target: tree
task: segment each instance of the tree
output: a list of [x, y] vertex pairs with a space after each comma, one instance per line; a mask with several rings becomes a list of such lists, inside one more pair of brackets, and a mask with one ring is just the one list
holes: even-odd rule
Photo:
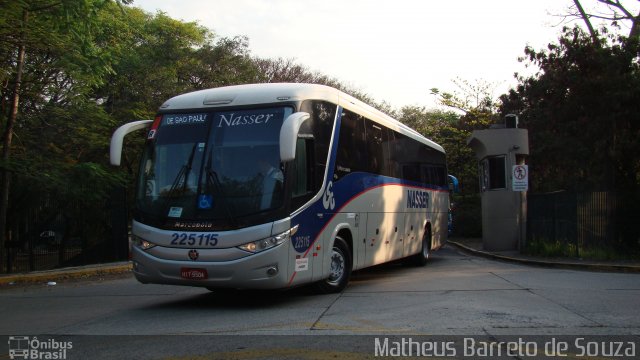
[[[197, 24], [174, 20], [162, 13], [148, 14], [139, 9], [122, 6], [129, 2], [102, 0], [47, 2], [34, 0], [11, 2], [0, 16], [0, 67], [2, 119], [6, 125], [10, 116], [9, 106], [15, 94], [19, 95], [18, 109], [11, 129], [5, 133], [12, 135], [15, 141], [2, 143], [11, 154], [10, 158], [0, 164], [2, 170], [15, 180], [6, 182], [7, 195], [11, 202], [6, 205], [10, 229], [15, 229], [31, 207], [55, 200], [62, 204], [80, 204], [85, 213], [76, 215], [102, 214], [99, 205], [109, 198], [112, 186], [124, 184], [127, 173], [108, 166], [108, 150], [110, 134], [119, 124], [135, 119], [152, 117], [162, 102], [172, 95], [198, 89], [254, 81], [257, 71], [249, 55], [247, 40], [243, 38], [216, 38], [211, 31]], [[24, 46], [24, 61], [18, 61], [20, 40]], [[30, 15], [25, 24], [19, 16], [25, 12]], [[60, 213], [70, 211], [61, 208], [54, 211]], [[25, 32], [14, 31], [22, 25]], [[19, 91], [13, 91], [16, 83], [20, 85]], [[21, 74], [20, 81], [16, 81], [16, 74]]]
[[[58, 1], [24, 0], [3, 3], [3, 10], [0, 17], [0, 53], [2, 57], [0, 77], [2, 81], [2, 119], [5, 124], [2, 140], [2, 150], [0, 176], [0, 243], [4, 243], [6, 234], [6, 220], [8, 211], [12, 166], [11, 156], [14, 130], [21, 114], [21, 100], [29, 81], [28, 57], [34, 54], [41, 60], [46, 60], [48, 54], [55, 53], [48, 59], [57, 64], [65, 64], [67, 71], [60, 77], [49, 78], [50, 82], [62, 83], [59, 88], [72, 88], [76, 84], [67, 82], [69, 74], [84, 68], [92, 67], [93, 73], [85, 72], [84, 80], [99, 82], [100, 76], [108, 70], [101, 63], [101, 53], [91, 45], [91, 26], [98, 12], [109, 0], [88, 0], [82, 1], [64, 0]], [[39, 95], [45, 100], [58, 100], [43, 90]], [[122, 0], [118, 3], [126, 3]]]
[[375, 100], [369, 95], [359, 90], [345, 84], [339, 80], [317, 71], [312, 71], [307, 67], [298, 63], [293, 59], [287, 59], [279, 58], [275, 59], [259, 58], [252, 59], [258, 70], [258, 74], [255, 80], [258, 83], [276, 83], [280, 82], [321, 84], [335, 88], [349, 94], [358, 99], [391, 116], [396, 115], [394, 109], [385, 101], [379, 102]]
[[477, 163], [474, 153], [467, 145], [467, 141], [472, 134], [473, 130], [480, 130], [487, 129], [492, 124], [498, 121], [498, 104], [493, 94], [496, 85], [480, 79], [473, 81], [458, 79], [452, 81], [458, 89], [453, 93], [443, 92], [436, 88], [431, 88], [431, 94], [435, 96], [439, 104], [455, 110], [455, 112], [446, 112], [438, 111], [430, 113], [437, 118], [443, 116], [448, 120], [435, 124], [431, 127], [438, 130], [434, 132], [425, 131], [429, 134], [447, 150], [448, 161], [450, 172], [458, 177], [466, 193], [475, 193], [479, 192], [477, 177]]
[[[593, 38], [577, 27], [571, 29], [565, 28], [557, 44], [550, 44], [546, 50], [537, 51], [529, 47], [525, 49], [526, 59], [540, 68], [540, 72], [528, 78], [520, 78], [517, 88], [502, 96], [501, 114], [518, 113], [522, 124], [530, 131], [530, 162], [534, 176], [531, 180], [534, 191], [552, 191], [562, 189], [587, 190], [614, 190], [621, 194], [624, 209], [623, 216], [637, 217], [640, 195], [640, 144], [637, 140], [640, 136], [640, 122], [637, 115], [640, 111], [640, 66], [637, 55], [639, 50], [637, 41], [611, 35], [594, 43]], [[621, 229], [627, 246], [637, 246], [637, 232], [631, 231], [632, 225]]]
[[104, 108], [106, 112], [123, 123], [136, 119], [153, 117], [158, 107], [170, 96], [181, 93], [186, 89], [192, 89], [193, 79], [188, 76], [183, 69], [194, 65], [196, 51], [206, 45], [212, 35], [208, 30], [194, 23], [186, 23], [173, 19], [162, 13], [152, 15], [136, 8], [126, 8], [123, 12], [113, 9], [102, 14], [100, 42], [112, 49], [114, 57], [111, 72], [100, 86], [95, 88], [93, 96]]
[[471, 82], [467, 80], [457, 79], [452, 82], [457, 86], [458, 90], [452, 93], [446, 92], [442, 92], [437, 88], [431, 88], [431, 94], [437, 97], [437, 102], [441, 105], [454, 109], [463, 113], [462, 119], [464, 125], [469, 131], [477, 129], [484, 129], [489, 127], [489, 125], [497, 121], [497, 103], [494, 99], [493, 93], [495, 85], [480, 79]]
[[[92, 96], [95, 100], [114, 121], [114, 127], [133, 120], [153, 118], [164, 101], [173, 96], [192, 91], [215, 87], [255, 82], [258, 70], [249, 54], [247, 38], [242, 37], [228, 38], [218, 37], [210, 30], [196, 23], [175, 20], [163, 13], [149, 14], [140, 9], [126, 7], [124, 11], [114, 8], [102, 14], [99, 39], [101, 44], [113, 50], [112, 71], [100, 86], [95, 87]], [[138, 140], [125, 150], [124, 167], [133, 175], [142, 138], [132, 138]]]
[[601, 37], [592, 22], [592, 19], [597, 19], [605, 21], [610, 21], [612, 25], [617, 27], [619, 24], [625, 22], [629, 24], [629, 31], [627, 35], [627, 39], [635, 39], [636, 42], [640, 37], [640, 10], [634, 15], [631, 10], [630, 6], [623, 4], [621, 0], [596, 0], [596, 3], [602, 5], [596, 7], [591, 11], [586, 11], [580, 0], [573, 0], [574, 6], [570, 8], [570, 12], [565, 16], [569, 18], [578, 18], [583, 20], [594, 43], [598, 44]]
[[[538, 51], [528, 47], [525, 51], [528, 60], [541, 68], [541, 72], [536, 76], [519, 79], [520, 83], [516, 89], [501, 97], [503, 114], [511, 112], [520, 113], [520, 119], [530, 132], [532, 152], [531, 161], [543, 166], [540, 183], [533, 182], [539, 190], [547, 190], [570, 187], [592, 188], [596, 187], [615, 188], [623, 178], [634, 179], [638, 166], [630, 159], [622, 159], [633, 151], [636, 141], [630, 139], [628, 135], [637, 135], [638, 124], [633, 114], [638, 110], [635, 99], [640, 95], [638, 86], [639, 66], [635, 56], [637, 45], [623, 38], [611, 39], [615, 44], [608, 47], [602, 39], [598, 45], [578, 27], [571, 29], [566, 29], [558, 44], [550, 44], [548, 50]], [[591, 154], [587, 159], [583, 154]]]

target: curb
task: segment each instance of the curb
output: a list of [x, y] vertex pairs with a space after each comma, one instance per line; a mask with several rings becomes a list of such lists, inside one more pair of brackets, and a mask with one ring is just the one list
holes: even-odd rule
[[132, 263], [128, 261], [124, 262], [98, 265], [93, 265], [67, 268], [43, 271], [4, 275], [0, 275], [0, 286], [14, 284], [34, 283], [75, 279], [82, 279], [94, 276], [119, 274], [132, 272]]
[[640, 266], [636, 265], [625, 265], [615, 264], [593, 263], [563, 262], [530, 259], [514, 257], [496, 254], [490, 252], [474, 249], [455, 241], [447, 240], [447, 243], [455, 246], [465, 252], [475, 255], [491, 259], [542, 267], [592, 271], [613, 272], [640, 273]]

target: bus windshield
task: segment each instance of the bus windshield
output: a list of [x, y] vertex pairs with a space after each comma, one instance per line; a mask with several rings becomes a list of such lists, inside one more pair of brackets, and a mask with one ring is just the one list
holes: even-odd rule
[[292, 109], [287, 107], [211, 112], [164, 114], [156, 129], [150, 132], [142, 160], [137, 191], [136, 207], [139, 212], [159, 219], [178, 220], [210, 220], [229, 221], [230, 225], [239, 217], [243, 217], [281, 207], [284, 199], [283, 186], [284, 179], [279, 154], [279, 132], [285, 117], [292, 113]]

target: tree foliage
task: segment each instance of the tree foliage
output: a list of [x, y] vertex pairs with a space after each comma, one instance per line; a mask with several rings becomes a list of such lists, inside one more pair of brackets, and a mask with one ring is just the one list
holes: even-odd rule
[[258, 75], [255, 82], [262, 83], [280, 83], [284, 82], [297, 83], [306, 83], [319, 84], [333, 87], [351, 95], [358, 99], [391, 116], [397, 116], [395, 109], [389, 104], [383, 101], [378, 102], [362, 91], [347, 85], [337, 79], [317, 71], [314, 71], [303, 65], [298, 63], [293, 59], [278, 58], [274, 59], [261, 58], [255, 57], [253, 61], [258, 70]]
[[[21, 138], [18, 133], [28, 128], [30, 118], [35, 118], [51, 108], [76, 106], [81, 103], [86, 91], [99, 82], [108, 69], [104, 62], [106, 53], [94, 45], [91, 31], [100, 9], [111, 4], [108, 0], [61, 1], [19, 0], [14, 2], [2, 2], [2, 11], [0, 15], [0, 119], [4, 126], [0, 164], [0, 240], [5, 241], [8, 213], [15, 217], [21, 212], [10, 209], [10, 195], [15, 198], [21, 191], [10, 192], [13, 176], [17, 174], [18, 188], [28, 188], [29, 183], [21, 180], [33, 178], [30, 165], [38, 164], [37, 159], [44, 158], [46, 153], [31, 157], [28, 150], [14, 155], [14, 135], [22, 143], [17, 146], [23, 150], [33, 148], [24, 142], [28, 137]], [[41, 175], [40, 182], [49, 185], [57, 181], [42, 181], [53, 174], [52, 170]], [[28, 204], [17, 202], [23, 207]], [[120, 5], [126, 0], [116, 2]], [[4, 247], [0, 248], [0, 257]]]
[[[113, 187], [132, 182], [127, 179], [135, 170], [142, 137], [130, 139], [125, 153], [125, 171], [108, 166], [109, 139], [114, 129], [121, 124], [137, 119], [152, 118], [163, 101], [177, 94], [202, 89], [237, 84], [261, 82], [309, 82], [329, 85], [345, 90], [366, 101], [372, 102], [366, 94], [349, 88], [335, 79], [311, 70], [290, 60], [255, 58], [251, 56], [247, 37], [226, 38], [217, 36], [210, 30], [196, 23], [175, 20], [161, 12], [151, 14], [127, 5], [129, 0], [28, 0], [0, 1], [0, 121], [13, 140], [5, 138], [1, 144], [9, 155], [0, 164], [0, 169], [7, 174], [7, 195], [11, 201], [7, 203], [8, 223], [3, 235], [16, 229], [28, 208], [54, 202], [64, 204], [83, 202], [85, 211], [99, 213], [99, 204], [104, 203]], [[390, 105], [382, 103], [378, 107], [391, 113]], [[61, 212], [76, 210], [56, 209]]]
[[[420, 123], [416, 124], [416, 115], [407, 117], [407, 108], [403, 109], [402, 121], [421, 130], [424, 135], [433, 139], [444, 147], [447, 152], [447, 158], [450, 173], [458, 177], [464, 194], [474, 194], [478, 192], [477, 169], [477, 161], [471, 148], [467, 146], [467, 141], [471, 136], [473, 131], [486, 129], [499, 120], [498, 111], [498, 104], [493, 94], [496, 85], [481, 79], [471, 81], [458, 78], [452, 81], [458, 89], [453, 92], [443, 92], [437, 88], [430, 89], [431, 95], [436, 96], [437, 103], [453, 110], [449, 111], [425, 111], [423, 108], [422, 113], [433, 120], [425, 122], [430, 125], [425, 129]], [[416, 112], [412, 110], [409, 114]]]
[[197, 24], [174, 20], [162, 13], [148, 14], [138, 9], [125, 6], [129, 1], [85, 0], [61, 1], [24, 0], [3, 3], [0, 15], [0, 119], [7, 134], [1, 144], [8, 154], [0, 164], [0, 168], [7, 176], [7, 215], [8, 223], [3, 235], [15, 230], [27, 209], [55, 200], [67, 204], [80, 201], [93, 211], [103, 211], [96, 205], [108, 200], [112, 186], [125, 183], [127, 174], [108, 166], [108, 150], [110, 135], [118, 125], [131, 120], [152, 117], [161, 102], [176, 94], [203, 88], [254, 81], [257, 69], [250, 58], [246, 38], [220, 38]]
[[463, 113], [460, 126], [470, 132], [473, 130], [485, 129], [499, 120], [497, 112], [498, 108], [498, 104], [493, 94], [495, 85], [479, 78], [473, 82], [461, 79], [457, 79], [452, 82], [457, 86], [458, 90], [452, 93], [446, 92], [442, 92], [437, 88], [431, 88], [431, 94], [435, 96], [439, 104]]
[[587, 189], [599, 188], [632, 190], [637, 187], [640, 164], [637, 158], [639, 129], [637, 114], [640, 109], [640, 69], [637, 57], [637, 43], [623, 38], [610, 39], [613, 45], [608, 46], [604, 40], [595, 45], [589, 36], [577, 27], [572, 29], [567, 28], [557, 44], [550, 44], [546, 50], [537, 51], [529, 47], [525, 51], [527, 60], [539, 67], [541, 72], [529, 78], [521, 78], [517, 88], [502, 96], [501, 113], [519, 113], [522, 125], [529, 129], [531, 140], [531, 160], [536, 176], [532, 179], [535, 189], [541, 191], [556, 190], [562, 188]]
[[638, 57], [638, 42], [634, 39], [610, 35], [595, 42], [590, 35], [577, 27], [565, 29], [558, 42], [538, 51], [531, 48], [525, 50], [527, 60], [541, 69], [535, 76], [520, 79], [517, 88], [502, 96], [501, 113], [519, 113], [522, 125], [529, 130], [530, 144], [531, 188], [535, 191], [553, 191], [562, 189], [579, 190], [615, 190], [622, 204], [619, 216], [622, 244], [621, 249], [638, 248], [638, 233], [631, 224], [635, 223], [640, 213], [638, 203], [640, 199], [640, 120], [638, 116], [640, 109], [640, 63]]
[[[616, 29], [621, 29], [622, 24], [628, 27], [628, 32], [625, 37], [638, 40], [640, 37], [640, 9], [637, 14], [633, 12], [633, 5], [629, 5], [634, 1], [614, 0], [593, 0], [589, 1], [573, 0], [573, 4], [569, 9], [568, 13], [564, 15], [566, 19], [579, 19], [583, 21], [588, 30], [593, 42], [597, 45], [601, 40], [601, 34], [597, 30], [598, 26], [593, 24], [594, 20], [607, 22]], [[584, 5], [593, 5], [586, 10]], [[607, 32], [606, 28], [602, 29]]]

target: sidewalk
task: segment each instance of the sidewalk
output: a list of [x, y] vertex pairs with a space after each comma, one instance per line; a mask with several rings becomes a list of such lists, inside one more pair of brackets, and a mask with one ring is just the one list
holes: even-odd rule
[[596, 271], [627, 272], [640, 273], [640, 261], [631, 261], [627, 260], [613, 261], [603, 261], [569, 258], [556, 258], [540, 257], [520, 254], [519, 251], [487, 251], [483, 249], [482, 239], [478, 238], [450, 238], [448, 243], [467, 253], [492, 259], [518, 263], [535, 266]]
[[8, 285], [31, 283], [43, 283], [56, 282], [64, 280], [84, 279], [92, 277], [114, 275], [118, 274], [131, 273], [132, 269], [131, 262], [125, 261], [116, 263], [100, 264], [83, 266], [42, 271], [38, 271], [26, 273], [6, 274], [0, 275], [0, 287]]

